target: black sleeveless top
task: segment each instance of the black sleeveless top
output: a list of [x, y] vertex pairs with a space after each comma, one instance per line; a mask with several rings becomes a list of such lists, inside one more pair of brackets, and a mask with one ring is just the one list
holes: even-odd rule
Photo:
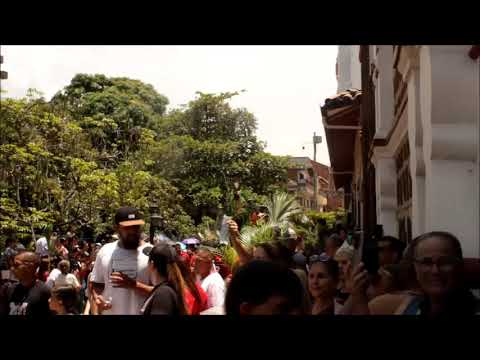
[[141, 312], [145, 315], [180, 315], [179, 297], [173, 288], [165, 281], [155, 286], [150, 295], [146, 300], [142, 308]]

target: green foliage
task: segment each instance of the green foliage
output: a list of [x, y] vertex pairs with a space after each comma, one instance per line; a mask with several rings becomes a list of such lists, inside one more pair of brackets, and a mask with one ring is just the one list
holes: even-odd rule
[[240, 234], [240, 238], [243, 244], [249, 247], [264, 243], [275, 241], [282, 241], [286, 239], [288, 235], [288, 229], [293, 227], [293, 221], [294, 217], [301, 213], [301, 209], [294, 197], [286, 193], [277, 192], [267, 200], [267, 201], [264, 205], [267, 209], [267, 220], [257, 225], [247, 226], [243, 227]]
[[13, 234], [25, 238], [56, 229], [64, 231], [87, 227], [99, 234], [112, 228], [112, 217], [116, 208], [125, 205], [138, 207], [148, 217], [150, 205], [156, 205], [164, 219], [165, 231], [186, 237], [209, 230], [209, 237], [216, 238], [216, 229], [204, 217], [216, 218], [222, 211], [244, 224], [249, 223], [249, 215], [257, 205], [265, 203], [267, 197], [285, 188], [288, 164], [285, 158], [273, 156], [263, 151], [264, 146], [255, 136], [256, 118], [245, 109], [231, 108], [228, 101], [239, 93], [206, 94], [201, 93], [184, 107], [166, 112], [168, 100], [150, 85], [126, 78], [109, 78], [103, 75], [78, 74], [48, 102], [32, 88], [24, 99], [1, 98], [0, 118], [0, 241]]
[[306, 216], [313, 222], [316, 224], [319, 223], [320, 219], [324, 219], [327, 224], [327, 228], [331, 230], [334, 228], [337, 222], [346, 223], [346, 213], [344, 209], [338, 209], [337, 211], [327, 212], [320, 212], [311, 210], [306, 212]]
[[277, 193], [269, 199], [265, 205], [268, 210], [269, 221], [274, 224], [281, 224], [285, 222], [288, 222], [291, 217], [298, 214], [302, 211], [300, 206], [292, 195], [285, 193]]
[[104, 156], [113, 153], [108, 159], [114, 165], [116, 159], [125, 159], [131, 151], [137, 149], [143, 128], [158, 130], [169, 101], [165, 96], [157, 93], [153, 87], [140, 81], [126, 78], [108, 78], [103, 75], [96, 75], [78, 74], [72, 79], [71, 83], [53, 97], [51, 102], [58, 109], [76, 119], [79, 125], [86, 130], [93, 146]]

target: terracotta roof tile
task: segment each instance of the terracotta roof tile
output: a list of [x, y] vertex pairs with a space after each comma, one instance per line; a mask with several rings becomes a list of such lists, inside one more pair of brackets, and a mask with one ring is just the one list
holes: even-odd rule
[[352, 105], [360, 101], [362, 92], [357, 89], [349, 89], [339, 93], [334, 96], [327, 98], [323, 107], [322, 106], [322, 111], [330, 110], [347, 106]]

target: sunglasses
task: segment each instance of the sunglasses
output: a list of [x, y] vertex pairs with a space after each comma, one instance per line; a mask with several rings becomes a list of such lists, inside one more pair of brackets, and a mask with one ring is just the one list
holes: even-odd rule
[[309, 264], [311, 264], [315, 262], [327, 262], [333, 259], [329, 256], [323, 253], [319, 255], [313, 255], [309, 257]]

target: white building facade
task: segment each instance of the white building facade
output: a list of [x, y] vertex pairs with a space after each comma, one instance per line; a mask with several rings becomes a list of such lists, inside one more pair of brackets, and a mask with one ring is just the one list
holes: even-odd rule
[[360, 45], [341, 45], [338, 47], [337, 64], [336, 74], [337, 76], [337, 93], [351, 89], [356, 89], [361, 90], [361, 72], [359, 58]]
[[468, 56], [471, 46], [374, 46], [369, 46], [371, 77], [375, 90], [375, 131], [372, 161], [375, 167], [377, 222], [383, 225], [385, 233], [408, 240], [425, 232], [437, 230], [451, 232], [460, 239], [466, 257], [480, 257], [480, 149], [480, 61]]

